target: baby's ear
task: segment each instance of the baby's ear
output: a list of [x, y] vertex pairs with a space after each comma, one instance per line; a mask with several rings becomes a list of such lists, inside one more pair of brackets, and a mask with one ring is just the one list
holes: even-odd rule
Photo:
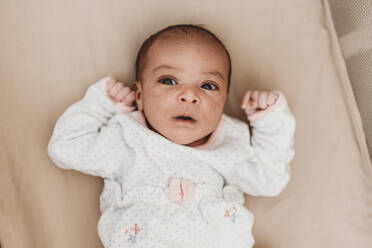
[[135, 88], [136, 86], [135, 93], [135, 100], [137, 107], [138, 111], [142, 111], [143, 110], [142, 95], [142, 86], [141, 82], [135, 81]]

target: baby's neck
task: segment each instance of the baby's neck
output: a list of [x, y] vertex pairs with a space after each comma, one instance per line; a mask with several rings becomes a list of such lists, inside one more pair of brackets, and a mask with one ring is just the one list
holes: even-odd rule
[[186, 146], [195, 147], [200, 146], [206, 143], [210, 137], [212, 135], [210, 134], [200, 139], [189, 144], [186, 144]]

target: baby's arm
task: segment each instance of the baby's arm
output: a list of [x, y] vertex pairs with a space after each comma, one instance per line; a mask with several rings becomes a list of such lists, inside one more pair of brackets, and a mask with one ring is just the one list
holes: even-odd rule
[[120, 113], [133, 111], [135, 107], [131, 106], [134, 96], [127, 86], [126, 94], [122, 93], [124, 87], [118, 87], [116, 81], [109, 76], [91, 85], [82, 99], [69, 107], [57, 121], [51, 138], [48, 144], [48, 154], [55, 164], [60, 167], [66, 169], [72, 169], [80, 171], [90, 175], [113, 178], [120, 175], [122, 166], [131, 156], [130, 151], [127, 147], [122, 135], [122, 127], [113, 117]]
[[247, 92], [243, 99], [242, 106], [246, 113], [252, 127], [252, 157], [248, 161], [235, 165], [232, 179], [242, 191], [254, 196], [275, 196], [279, 194], [287, 184], [290, 178], [290, 163], [294, 156], [294, 135], [296, 123], [293, 115], [290, 110], [286, 99], [282, 92], [278, 91], [266, 92], [258, 92]]

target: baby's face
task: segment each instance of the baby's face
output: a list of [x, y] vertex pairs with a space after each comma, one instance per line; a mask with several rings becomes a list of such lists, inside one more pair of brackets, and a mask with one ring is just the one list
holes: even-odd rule
[[211, 133], [215, 130], [221, 118], [227, 94], [228, 78], [228, 60], [222, 48], [210, 43], [198, 41], [186, 41], [181, 39], [164, 41], [158, 40], [150, 47], [148, 59], [142, 74], [142, 84], [137, 82], [136, 100], [139, 111], [143, 111], [152, 128], [157, 132], [175, 143], [190, 146], [195, 146], [203, 144]]

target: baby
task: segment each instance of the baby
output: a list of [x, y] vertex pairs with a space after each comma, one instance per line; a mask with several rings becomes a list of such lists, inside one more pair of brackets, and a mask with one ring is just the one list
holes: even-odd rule
[[129, 87], [111, 77], [104, 78], [90, 86], [82, 99], [69, 107], [58, 120], [48, 146], [48, 153], [55, 164], [62, 168], [78, 170], [87, 174], [104, 178], [104, 188], [100, 198], [100, 208], [102, 215], [98, 223], [98, 232], [104, 246], [112, 248], [123, 247], [189, 248], [194, 247], [209, 248], [252, 248], [255, 241], [252, 235], [253, 214], [243, 206], [245, 193], [255, 196], [277, 196], [290, 180], [290, 163], [294, 156], [294, 142], [295, 120], [281, 91], [249, 91], [245, 93], [241, 105], [252, 127], [252, 137], [247, 123], [224, 114], [223, 110], [230, 84], [231, 64], [229, 53], [220, 40], [212, 33], [204, 28], [193, 25], [175, 25], [166, 28], [149, 37], [142, 46], [138, 54], [136, 64], [136, 90], [132, 92]]

